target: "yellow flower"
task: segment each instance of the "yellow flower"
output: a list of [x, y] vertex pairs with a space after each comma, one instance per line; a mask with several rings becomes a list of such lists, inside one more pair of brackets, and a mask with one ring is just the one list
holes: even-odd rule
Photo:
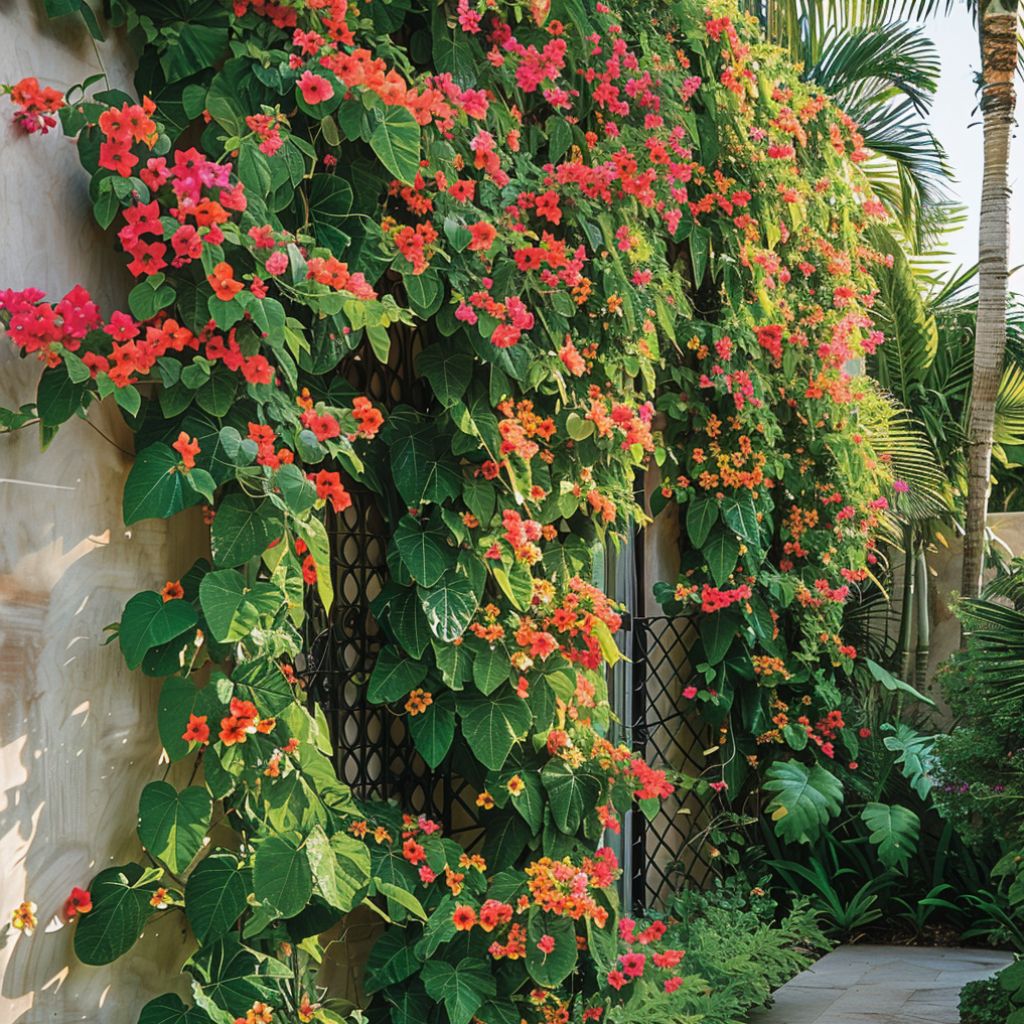
[[31, 934], [38, 924], [36, 916], [37, 907], [35, 903], [30, 901], [24, 901], [12, 913], [12, 924], [14, 928], [22, 930], [27, 934]]
[[510, 778], [506, 785], [506, 787], [511, 795], [515, 797], [521, 794], [525, 789], [525, 784], [521, 777], [517, 774]]
[[478, 795], [475, 802], [477, 807], [487, 810], [493, 809], [495, 805], [494, 799], [490, 793], [485, 790]]

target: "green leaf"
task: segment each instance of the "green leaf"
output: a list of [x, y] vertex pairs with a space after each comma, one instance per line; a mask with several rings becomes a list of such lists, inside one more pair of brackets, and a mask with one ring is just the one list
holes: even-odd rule
[[443, 760], [453, 741], [455, 729], [454, 699], [448, 691], [435, 697], [425, 712], [409, 718], [409, 728], [417, 750], [431, 769], [436, 768]]
[[472, 651], [472, 672], [474, 684], [482, 694], [489, 695], [503, 682], [509, 679], [511, 674], [511, 664], [509, 656], [503, 648], [486, 646], [481, 649]]
[[512, 693], [484, 699], [460, 702], [459, 709], [463, 734], [470, 749], [478, 761], [491, 770], [501, 769], [512, 748], [527, 731], [531, 725], [532, 715], [526, 702]]
[[751, 496], [747, 494], [741, 497], [729, 497], [723, 500], [721, 507], [722, 518], [728, 527], [741, 538], [749, 543], [756, 545], [760, 543], [759, 527], [756, 510]]
[[894, 733], [884, 738], [883, 743], [887, 749], [897, 754], [896, 763], [901, 766], [902, 773], [909, 781], [922, 800], [926, 800], [933, 784], [930, 772], [934, 760], [933, 749], [935, 735], [922, 735], [904, 722], [894, 726], [890, 723], [884, 723], [881, 730]]
[[413, 586], [402, 590], [389, 604], [387, 614], [388, 624], [396, 639], [409, 655], [417, 659], [421, 657], [430, 643], [431, 633], [416, 590]]
[[713, 532], [711, 536], [702, 546], [702, 553], [717, 587], [721, 587], [727, 582], [731, 574], [735, 571], [739, 554], [739, 541], [730, 533], [722, 528]]
[[389, 648], [385, 648], [379, 654], [370, 678], [367, 696], [371, 703], [381, 704], [390, 703], [404, 697], [423, 682], [427, 673], [427, 666], [422, 662], [412, 660]]
[[45, 426], [55, 427], [66, 421], [82, 407], [88, 396], [83, 385], [74, 383], [70, 378], [64, 366], [45, 369], [39, 379], [36, 403], [39, 416]]
[[146, 875], [139, 865], [131, 863], [123, 866], [108, 868], [96, 875], [89, 887], [94, 909], [79, 918], [74, 937], [74, 948], [77, 958], [84, 964], [95, 966], [110, 963], [129, 950], [139, 938], [152, 911], [150, 901], [156, 885], [151, 881], [145, 881]]
[[192, 871], [186, 883], [185, 894], [186, 915], [197, 939], [204, 944], [214, 942], [229, 931], [247, 907], [247, 895], [252, 887], [249, 873], [241, 869], [236, 858], [226, 853], [211, 853]]
[[450, 1024], [467, 1024], [487, 998], [496, 995], [496, 982], [487, 963], [480, 959], [465, 957], [456, 965], [440, 960], [433, 960], [424, 965], [421, 975], [426, 991], [435, 1001], [444, 1003]]
[[202, 610], [214, 638], [220, 642], [234, 642], [245, 638], [258, 626], [262, 616], [274, 614], [284, 603], [284, 595], [275, 585], [263, 582], [256, 583], [253, 587], [248, 587], [242, 575], [233, 568], [206, 573], [200, 583], [199, 594]]
[[401, 519], [393, 537], [394, 543], [405, 565], [415, 582], [425, 587], [433, 587], [445, 571], [453, 565], [455, 560], [454, 552], [447, 541], [449, 535], [446, 530], [427, 524], [421, 527], [415, 518], [407, 515]]
[[456, 464], [448, 457], [436, 454], [434, 440], [421, 432], [400, 437], [391, 447], [391, 468], [396, 487], [407, 505], [413, 507], [425, 502], [441, 503], [447, 498], [456, 498], [462, 491], [462, 476]]
[[401, 983], [413, 975], [420, 967], [421, 961], [416, 957], [413, 946], [407, 941], [405, 929], [386, 929], [375, 943], [366, 962], [364, 990], [367, 995], [371, 995], [387, 987]]
[[699, 630], [704, 647], [705, 658], [708, 664], [713, 666], [719, 664], [725, 657], [734, 641], [739, 635], [744, 621], [742, 615], [733, 608], [728, 608], [717, 612], [701, 615], [699, 622]]
[[172, 762], [187, 756], [193, 746], [182, 738], [191, 714], [204, 715], [212, 719], [212, 706], [216, 700], [208, 690], [199, 690], [190, 679], [177, 676], [171, 676], [166, 679], [161, 688], [158, 704], [158, 730], [162, 744]]
[[920, 834], [920, 819], [914, 811], [900, 805], [870, 802], [864, 808], [860, 816], [871, 831], [870, 841], [878, 847], [879, 860], [888, 868], [905, 867], [916, 850]]
[[201, 500], [201, 496], [186, 481], [180, 470], [180, 457], [168, 445], [157, 443], [147, 447], [138, 454], [126, 481], [123, 497], [123, 516], [126, 526], [147, 518], [166, 519]]
[[211, 820], [212, 807], [209, 795], [204, 787], [192, 786], [179, 792], [167, 782], [157, 781], [147, 785], [140, 796], [138, 830], [140, 840], [147, 849], [166, 864], [174, 874], [180, 874], [187, 868], [200, 850]]
[[312, 874], [306, 850], [283, 838], [273, 836], [261, 841], [257, 847], [253, 868], [253, 885], [257, 897], [274, 908], [281, 917], [287, 918], [295, 915], [306, 906], [312, 894]]
[[421, 129], [413, 115], [402, 106], [389, 106], [373, 110], [371, 116], [377, 121], [369, 140], [372, 149], [386, 169], [405, 184], [412, 184], [419, 169]]
[[258, 501], [242, 493], [233, 493], [224, 498], [216, 512], [211, 530], [211, 550], [215, 564], [229, 567], [239, 565], [264, 552], [274, 540], [282, 536], [284, 526], [280, 514], [268, 497]]
[[166, 994], [149, 1001], [143, 1008], [139, 1017], [138, 1024], [208, 1024], [210, 1018], [206, 1013], [193, 1007], [187, 1007], [176, 994]]
[[690, 541], [695, 548], [702, 548], [719, 514], [718, 504], [713, 498], [702, 497], [691, 499], [687, 508], [686, 523], [687, 531]]
[[840, 811], [843, 803], [843, 790], [841, 782], [827, 770], [818, 765], [809, 767], [798, 761], [774, 762], [767, 770], [763, 789], [776, 794], [766, 809], [775, 823], [775, 830], [782, 839], [793, 842], [812, 843], [831, 818]]
[[474, 587], [469, 579], [454, 570], [447, 570], [439, 579], [436, 586], [428, 590], [418, 588], [423, 610], [430, 628], [434, 635], [443, 641], [454, 641], [464, 633], [477, 609], [479, 603]]
[[426, 377], [434, 393], [447, 409], [462, 397], [469, 385], [473, 369], [473, 358], [469, 353], [453, 349], [446, 344], [434, 344], [426, 348], [420, 353], [417, 363], [419, 373]]
[[198, 624], [195, 610], [189, 602], [182, 600], [164, 601], [160, 594], [152, 591], [144, 591], [131, 598], [125, 607], [119, 629], [119, 643], [127, 666], [132, 669], [139, 668], [147, 652], [192, 630]]
[[319, 891], [329, 905], [346, 912], [352, 909], [358, 900], [360, 892], [367, 884], [370, 872], [370, 854], [365, 844], [343, 832], [339, 832], [329, 839], [319, 824], [312, 831], [307, 839], [306, 847], [310, 868]]
[[556, 759], [545, 764], [541, 772], [541, 781], [548, 794], [553, 819], [559, 830], [568, 835], [577, 834], [586, 813], [593, 812], [600, 799], [603, 787], [599, 777], [587, 771], [574, 771], [564, 760]]
[[883, 687], [891, 692], [901, 691], [907, 693], [916, 699], [934, 708], [935, 702], [931, 699], [900, 678], [895, 676], [883, 667], [869, 658], [865, 658], [864, 662], [873, 678], [881, 683]]
[[[578, 955], [575, 926], [571, 919], [542, 912], [537, 906], [530, 909], [527, 926], [526, 965], [530, 976], [537, 984], [546, 988], [553, 988], [562, 983], [575, 970]], [[555, 941], [554, 949], [546, 954], [539, 948], [539, 944], [546, 935]]]
[[151, 319], [161, 312], [170, 308], [175, 300], [175, 289], [166, 283], [155, 283], [152, 277], [136, 285], [129, 294], [128, 299], [129, 308], [136, 320], [143, 321]]

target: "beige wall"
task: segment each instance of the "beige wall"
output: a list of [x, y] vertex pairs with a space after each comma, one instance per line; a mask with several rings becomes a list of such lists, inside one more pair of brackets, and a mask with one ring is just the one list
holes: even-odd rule
[[[41, 453], [36, 428], [0, 437], [0, 903], [0, 1022], [7, 1024], [59, 1024], [74, 1021], [134, 1024], [144, 999], [168, 989], [183, 944], [174, 927], [149, 930], [139, 951], [108, 968], [87, 968], [73, 961], [70, 928], [45, 933], [73, 885], [85, 885], [96, 870], [138, 856], [134, 825], [139, 790], [161, 772], [154, 714], [158, 683], [124, 669], [116, 646], [100, 647], [104, 625], [117, 620], [128, 596], [185, 572], [196, 555], [196, 522], [187, 551], [181, 526], [170, 536], [164, 524], [149, 521], [125, 531], [120, 516], [120, 493], [130, 460], [131, 438], [112, 404], [90, 410], [89, 425], [77, 420], [66, 425], [49, 449]], [[90, 225], [85, 179], [72, 144], [57, 133], [30, 138], [12, 129], [9, 102], [0, 98], [0, 288], [38, 286], [57, 298], [77, 282], [91, 289], [106, 313], [126, 294], [126, 278], [108, 240]], [[0, 81], [12, 82], [30, 74], [62, 89], [101, 69], [80, 22], [52, 27], [36, 0], [0, 0]], [[0, 405], [15, 406], [32, 401], [40, 364], [18, 359], [7, 342], [0, 339]], [[40, 929], [30, 938], [5, 927], [12, 908], [27, 897], [39, 905]], [[128, 83], [124, 61], [110, 46], [100, 50], [113, 85]]]

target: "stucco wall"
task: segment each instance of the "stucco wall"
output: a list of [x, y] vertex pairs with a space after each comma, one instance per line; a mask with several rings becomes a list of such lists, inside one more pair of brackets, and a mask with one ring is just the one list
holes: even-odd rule
[[[167, 990], [183, 945], [173, 928], [147, 934], [138, 950], [109, 968], [89, 968], [74, 962], [70, 927], [47, 931], [73, 884], [85, 885], [96, 870], [138, 856], [134, 830], [138, 794], [144, 784], [162, 773], [154, 712], [158, 683], [124, 669], [116, 645], [100, 647], [104, 626], [118, 619], [125, 600], [138, 590], [180, 576], [197, 556], [201, 525], [143, 523], [126, 531], [121, 522], [120, 493], [131, 459], [131, 438], [113, 405], [92, 408], [88, 422], [70, 422], [44, 453], [35, 428], [0, 437], [0, 902], [0, 1018], [3, 1024], [61, 1024], [73, 1021], [134, 1024], [145, 997]], [[56, 133], [34, 139], [12, 129], [9, 102], [0, 99], [0, 288], [38, 286], [57, 298], [77, 282], [92, 290], [106, 313], [124, 301], [127, 281], [108, 239], [90, 225], [85, 178], [71, 143]], [[108, 44], [97, 54], [79, 22], [69, 19], [55, 28], [35, 0], [0, 0], [0, 81], [12, 82], [29, 73], [62, 89], [105, 68], [113, 85], [127, 85], [125, 59]], [[32, 401], [40, 364], [18, 359], [6, 341], [0, 338], [0, 404], [10, 407]], [[27, 897], [39, 905], [40, 929], [29, 938], [9, 928], [10, 910]]]

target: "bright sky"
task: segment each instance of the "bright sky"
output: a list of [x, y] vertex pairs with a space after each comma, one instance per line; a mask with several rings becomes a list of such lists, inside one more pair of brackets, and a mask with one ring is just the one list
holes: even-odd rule
[[[956, 200], [968, 206], [968, 219], [964, 227], [949, 239], [947, 245], [953, 252], [952, 265], [972, 266], [977, 260], [978, 211], [982, 176], [982, 139], [981, 120], [973, 78], [980, 64], [976, 33], [965, 3], [957, 3], [949, 17], [939, 16], [927, 25], [927, 31], [939, 50], [941, 61], [941, 78], [931, 118], [933, 129], [946, 148], [957, 179], [950, 189]], [[1011, 267], [1024, 264], [1024, 223], [1020, 215], [1024, 210], [1024, 129], [1017, 129], [1012, 143], [1010, 181], [1014, 192], [1010, 216]], [[1018, 120], [1024, 123], [1024, 87], [1018, 77]], [[1016, 290], [1024, 290], [1024, 268], [1013, 275]]]

